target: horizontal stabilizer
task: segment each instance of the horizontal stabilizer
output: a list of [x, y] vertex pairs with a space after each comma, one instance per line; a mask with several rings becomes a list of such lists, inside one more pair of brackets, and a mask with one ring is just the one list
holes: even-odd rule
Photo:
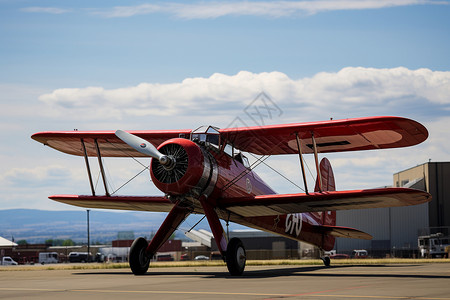
[[346, 238], [362, 239], [367, 240], [371, 240], [372, 236], [369, 234], [359, 230], [353, 228], [337, 226], [317, 225], [313, 227], [318, 231], [324, 234], [330, 235], [335, 237]]
[[156, 196], [152, 197], [138, 196], [100, 196], [78, 195], [54, 195], [49, 197], [49, 199], [71, 205], [88, 208], [112, 209], [141, 211], [164, 212], [170, 212], [173, 206], [172, 202], [165, 198]]

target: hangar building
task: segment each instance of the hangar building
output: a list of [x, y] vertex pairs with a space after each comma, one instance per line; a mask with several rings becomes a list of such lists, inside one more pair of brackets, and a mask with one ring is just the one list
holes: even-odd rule
[[450, 162], [429, 162], [393, 174], [393, 186], [419, 189], [429, 192], [432, 196], [432, 201], [416, 206], [354, 210], [337, 212], [337, 225], [353, 227], [373, 235], [373, 240], [362, 240], [341, 238], [336, 240], [335, 250], [339, 253], [349, 253], [355, 249], [367, 249], [372, 256], [384, 257], [387, 253], [396, 256], [410, 256], [417, 255], [418, 246], [417, 242], [418, 236], [433, 233], [441, 233], [449, 236], [450, 222]]

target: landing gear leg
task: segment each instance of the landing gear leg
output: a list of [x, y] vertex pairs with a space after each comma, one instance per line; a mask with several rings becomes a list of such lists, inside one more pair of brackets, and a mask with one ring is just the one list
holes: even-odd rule
[[241, 240], [237, 238], [232, 238], [227, 246], [226, 255], [226, 259], [227, 267], [229, 271], [232, 276], [237, 276], [242, 275], [245, 267], [246, 261], [246, 253], [245, 249]]
[[190, 210], [180, 207], [176, 204], [169, 213], [161, 226], [149, 244], [145, 239], [141, 237], [135, 240], [130, 248], [129, 259], [129, 265], [134, 275], [144, 275], [147, 271], [149, 266], [150, 260], [158, 250], [168, 239], [186, 217], [190, 214]]
[[246, 252], [241, 240], [237, 238], [233, 238], [227, 243], [223, 229], [218, 216], [212, 205], [206, 201], [206, 196], [200, 199], [200, 200], [209, 224], [212, 231], [217, 244], [219, 250], [227, 265], [229, 271], [232, 276], [237, 276], [242, 274], [244, 270], [246, 261]]

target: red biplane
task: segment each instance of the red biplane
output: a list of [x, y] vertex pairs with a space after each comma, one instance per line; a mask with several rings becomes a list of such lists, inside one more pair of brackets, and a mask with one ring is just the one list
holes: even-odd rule
[[[53, 195], [50, 199], [76, 206], [94, 208], [168, 212], [167, 217], [149, 244], [144, 238], [137, 238], [130, 247], [129, 262], [133, 274], [139, 275], [147, 273], [150, 259], [190, 213], [205, 214], [219, 249], [231, 275], [239, 275], [243, 273], [246, 261], [246, 253], [243, 243], [237, 238], [228, 239], [221, 224], [220, 219], [237, 223], [315, 245], [324, 252], [333, 249], [336, 237], [371, 239], [371, 235], [352, 228], [336, 226], [336, 211], [341, 210], [415, 205], [432, 200], [430, 194], [419, 190], [400, 188], [336, 191], [333, 172], [329, 161], [324, 157], [319, 164], [318, 153], [394, 148], [416, 145], [427, 139], [428, 133], [424, 126], [413, 120], [397, 117], [371, 117], [363, 118], [292, 124], [218, 129], [212, 126], [199, 128], [195, 130], [103, 131], [61, 131], [36, 133], [31, 138], [45, 145], [68, 154], [84, 156], [93, 195]], [[163, 192], [164, 196], [117, 196], [109, 194], [101, 157], [152, 157], [150, 168], [151, 178], [156, 187]], [[306, 193], [277, 194], [254, 172], [243, 152], [253, 153], [262, 157], [285, 154], [295, 154], [299, 157]], [[314, 154], [317, 176], [314, 193], [307, 190], [303, 154]], [[99, 167], [104, 181], [105, 195], [96, 195], [89, 165], [89, 156], [98, 157]], [[330, 265], [330, 257], [323, 256], [324, 265]]]

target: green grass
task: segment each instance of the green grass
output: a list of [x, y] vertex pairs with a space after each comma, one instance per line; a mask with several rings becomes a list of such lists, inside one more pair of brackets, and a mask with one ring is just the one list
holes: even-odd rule
[[[79, 264], [66, 264], [44, 265], [30, 265], [8, 266], [0, 266], [0, 271], [21, 271], [44, 270], [74, 270], [97, 269], [129, 269], [128, 263], [81, 263]], [[375, 265], [398, 264], [413, 264], [436, 263], [450, 263], [450, 259], [413, 259], [391, 258], [384, 259], [337, 259], [331, 261], [331, 265]], [[247, 261], [247, 266], [265, 266], [288, 265], [323, 265], [323, 262], [319, 259], [292, 260], [284, 259], [279, 259], [277, 260], [251, 260]], [[225, 262], [218, 260], [212, 261], [194, 261], [172, 262], [153, 262], [150, 264], [150, 268], [185, 267], [201, 267], [222, 266], [226, 266]]]
[[[337, 259], [331, 260], [331, 265], [373, 265], [396, 264], [412, 264], [435, 263], [450, 263], [450, 259], [419, 259], [397, 258], [385, 258], [381, 259]], [[266, 265], [323, 265], [323, 261], [319, 259], [293, 260], [289, 260], [255, 260], [247, 261], [247, 265], [263, 266]]]

